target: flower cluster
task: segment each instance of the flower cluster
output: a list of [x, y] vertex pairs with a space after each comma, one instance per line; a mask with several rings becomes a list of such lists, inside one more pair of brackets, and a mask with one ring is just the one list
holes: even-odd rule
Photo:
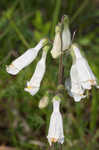
[[69, 47], [71, 43], [71, 34], [69, 28], [69, 20], [67, 16], [65, 14], [64, 17], [63, 21], [56, 26], [55, 31], [55, 37], [53, 45], [51, 52], [52, 57], [55, 59], [61, 55], [61, 53], [66, 51]]
[[[72, 57], [73, 62], [70, 71], [70, 77], [66, 78], [65, 85], [66, 90], [67, 90], [69, 95], [77, 102], [86, 97], [85, 91], [91, 89], [93, 85], [99, 88], [99, 87], [97, 83], [97, 80], [84, 56], [81, 54], [79, 46], [76, 44], [72, 43], [70, 30], [69, 29], [69, 20], [67, 16], [66, 15], [62, 18], [61, 22], [56, 25], [55, 30], [55, 36], [52, 47], [51, 52], [53, 59], [56, 59], [63, 55], [64, 53], [69, 52]], [[40, 50], [43, 48], [43, 50], [41, 58], [37, 64], [36, 68], [33, 75], [30, 80], [31, 81], [27, 81], [27, 86], [24, 90], [28, 92], [33, 96], [34, 95], [39, 91], [42, 79], [43, 79], [46, 69], [46, 63], [47, 53], [50, 47], [49, 42], [47, 39], [43, 39], [33, 48], [28, 49], [25, 53], [12, 62], [9, 66], [6, 67], [6, 71], [10, 74], [15, 75], [17, 74], [24, 68], [34, 61], [36, 58]], [[50, 119], [50, 123], [47, 137], [50, 145], [51, 145], [56, 142], [63, 144], [64, 140], [63, 127], [62, 117], [59, 109], [61, 100], [60, 96], [56, 95], [57, 96], [54, 96], [52, 100], [53, 104], [53, 111]], [[44, 108], [48, 105], [49, 99], [48, 95], [46, 95], [40, 100], [39, 107], [40, 109]]]
[[91, 86], [96, 86], [98, 89], [99, 87], [97, 84], [97, 80], [90, 67], [87, 61], [82, 54], [81, 55], [80, 49], [78, 45], [74, 43], [72, 43], [70, 30], [69, 29], [69, 21], [67, 16], [65, 15], [61, 23], [58, 24], [55, 29], [55, 37], [52, 50], [51, 51], [52, 57], [55, 59], [59, 57], [59, 56], [65, 52], [69, 51], [71, 56], [72, 56], [73, 63], [70, 70], [70, 78], [66, 79], [65, 84], [65, 86], [70, 96], [73, 97], [76, 102], [80, 101], [81, 99], [86, 97], [85, 92], [85, 90], [89, 90], [93, 87]]

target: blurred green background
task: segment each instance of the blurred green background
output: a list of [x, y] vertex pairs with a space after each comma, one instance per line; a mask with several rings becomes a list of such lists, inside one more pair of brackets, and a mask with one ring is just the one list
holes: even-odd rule
[[[64, 126], [65, 141], [61, 148], [61, 146], [56, 144], [54, 147], [50, 148], [46, 138], [49, 123], [49, 119], [52, 111], [52, 106], [51, 101], [48, 106], [42, 110], [38, 108], [38, 104], [40, 100], [45, 94], [48, 90], [55, 91], [57, 86], [58, 80], [58, 60], [53, 60], [50, 55], [50, 51], [47, 60], [47, 68], [46, 73], [42, 82], [40, 91], [33, 97], [23, 90], [26, 84], [26, 81], [30, 79], [34, 71], [37, 61], [40, 59], [41, 53], [40, 53], [38, 58], [30, 65], [24, 69], [16, 76], [12, 76], [8, 74], [5, 70], [5, 66], [23, 53], [29, 48], [35, 46], [42, 37], [49, 37], [52, 41], [54, 38], [54, 30], [55, 26], [61, 19], [62, 15], [66, 14], [69, 15], [70, 21], [70, 28], [72, 33], [76, 30], [76, 34], [74, 42], [77, 42], [81, 46], [90, 65], [93, 71], [99, 80], [99, 1], [97, 0], [40, 0], [0, 0], [0, 150], [14, 150], [14, 147], [20, 150], [38, 150], [49, 149], [58, 150], [56, 149], [65, 150], [99, 150], [99, 91], [94, 88], [89, 92], [89, 97], [85, 99], [78, 103], [75, 103], [72, 98], [69, 97], [66, 91], [64, 91], [64, 100], [61, 105], [61, 112], [63, 116]], [[65, 73], [64, 75], [66, 78], [69, 74], [69, 70], [71, 66], [71, 58], [68, 56], [64, 56]], [[50, 100], [53, 95], [50, 94]]]

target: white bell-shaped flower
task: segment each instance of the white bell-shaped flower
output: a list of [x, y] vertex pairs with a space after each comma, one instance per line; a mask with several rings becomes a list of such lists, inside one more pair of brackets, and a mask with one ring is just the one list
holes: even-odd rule
[[73, 50], [74, 55], [76, 70], [76, 74], [77, 74], [79, 79], [78, 79], [83, 89], [90, 89], [93, 87], [91, 86], [96, 86], [98, 89], [97, 80], [90, 67], [86, 59], [81, 55], [80, 50], [76, 44], [73, 44], [71, 47], [72, 52]]
[[85, 96], [87, 95], [83, 95], [85, 90], [81, 87], [81, 85], [79, 81], [79, 77], [77, 71], [76, 66], [77, 65], [73, 64], [70, 71], [70, 78], [66, 79], [65, 84], [66, 89], [67, 89], [70, 96], [74, 98], [74, 101], [78, 102], [79, 101], [83, 98], [87, 97]]
[[39, 91], [41, 82], [45, 73], [46, 67], [46, 58], [47, 54], [46, 47], [48, 51], [48, 48], [50, 47], [46, 46], [45, 46], [43, 51], [42, 56], [40, 60], [37, 64], [35, 71], [30, 81], [28, 83], [27, 81], [27, 86], [24, 90], [28, 92], [33, 96], [34, 95]]
[[61, 24], [58, 24], [55, 29], [55, 37], [52, 50], [51, 49], [51, 54], [53, 58], [57, 58], [61, 53]]
[[63, 144], [64, 140], [63, 125], [62, 117], [59, 109], [60, 105], [60, 97], [59, 96], [55, 96], [53, 99], [53, 111], [51, 115], [49, 127], [48, 136], [47, 137], [50, 145], [51, 147], [52, 143], [58, 142], [59, 143]]
[[8, 66], [7, 65], [6, 70], [9, 74], [16, 75], [17, 74], [24, 68], [34, 61], [35, 58], [37, 57], [38, 53], [43, 46], [47, 43], [47, 40], [46, 39], [42, 39], [37, 45], [36, 47], [28, 49], [27, 51], [15, 60]]
[[71, 34], [69, 28], [69, 20], [67, 15], [64, 15], [64, 24], [63, 22], [64, 27], [62, 33], [62, 49], [63, 51], [69, 48], [69, 47], [71, 43]]

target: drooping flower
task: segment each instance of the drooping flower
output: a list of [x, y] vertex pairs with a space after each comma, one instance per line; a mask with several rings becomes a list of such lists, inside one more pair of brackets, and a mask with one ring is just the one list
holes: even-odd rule
[[56, 143], [57, 142], [63, 144], [64, 140], [63, 125], [62, 117], [59, 109], [60, 105], [60, 97], [59, 96], [55, 96], [53, 99], [53, 111], [51, 115], [49, 128], [48, 135], [47, 137], [50, 145], [51, 147], [52, 143]]
[[[72, 71], [71, 72], [71, 76], [73, 76], [73, 77], [72, 82], [71, 79], [72, 77], [67, 79], [66, 78], [65, 85], [65, 86], [70, 96], [73, 97], [75, 102], [79, 102], [81, 99], [86, 97], [86, 95], [84, 95], [84, 91], [85, 91], [81, 86], [76, 76], [75, 77], [75, 73], [74, 75]], [[76, 80], [73, 80], [74, 79]]]
[[61, 53], [61, 27], [62, 29], [61, 24], [58, 24], [55, 29], [55, 37], [52, 50], [51, 49], [51, 54], [53, 58], [57, 58]]
[[67, 15], [64, 15], [63, 24], [64, 25], [62, 33], [62, 50], [64, 51], [69, 48], [69, 47], [71, 43], [71, 34], [69, 28], [69, 20]]
[[45, 39], [44, 39], [40, 40], [40, 41], [36, 46], [36, 47], [28, 49], [27, 51], [15, 60], [8, 66], [7, 65], [6, 70], [9, 74], [16, 75], [17, 74], [24, 68], [34, 61], [35, 58], [37, 57], [38, 53], [43, 46], [47, 43], [47, 40]]
[[75, 71], [75, 75], [79, 76], [78, 77], [78, 80], [80, 84], [83, 89], [90, 89], [93, 87], [91, 86], [96, 86], [98, 89], [99, 87], [97, 84], [97, 80], [90, 67], [87, 61], [82, 55], [80, 51], [80, 50], [76, 44], [72, 44], [71, 49], [73, 56], [75, 67], [76, 68]]
[[44, 76], [46, 68], [46, 60], [47, 54], [49, 47], [50, 46], [45, 46], [43, 49], [43, 51], [42, 56], [40, 60], [37, 64], [35, 71], [31, 79], [29, 79], [31, 80], [27, 82], [27, 86], [24, 90], [28, 92], [33, 96], [34, 95], [39, 91], [41, 82]]

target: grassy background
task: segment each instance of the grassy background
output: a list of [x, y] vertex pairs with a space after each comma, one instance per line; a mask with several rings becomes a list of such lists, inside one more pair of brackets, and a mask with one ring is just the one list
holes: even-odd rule
[[[93, 0], [50, 0], [46, 1], [42, 0], [2, 0], [0, 2], [0, 145], [3, 145], [12, 147], [16, 147], [21, 150], [34, 150], [49, 149], [46, 137], [49, 123], [49, 118], [52, 111], [52, 104], [50, 103], [47, 108], [40, 110], [38, 107], [39, 100], [43, 97], [48, 90], [55, 91], [57, 83], [58, 67], [58, 60], [53, 60], [50, 55], [50, 52], [47, 61], [47, 70], [39, 92], [33, 97], [23, 90], [26, 84], [26, 81], [31, 78], [37, 62], [40, 59], [41, 53], [40, 53], [38, 58], [33, 63], [23, 70], [16, 76], [12, 76], [8, 74], [5, 70], [5, 66], [24, 52], [29, 48], [35, 46], [41, 38], [48, 36], [52, 41], [54, 37], [54, 30], [55, 26], [58, 22], [63, 14], [68, 14], [70, 18], [70, 27], [72, 34], [76, 29], [77, 31], [74, 41], [80, 44], [93, 71], [99, 80], [99, 77], [99, 34], [99, 1]], [[99, 100], [99, 91], [94, 88], [89, 93], [89, 97], [85, 99], [78, 103], [75, 103], [72, 98], [69, 97], [66, 91], [64, 93], [64, 100], [61, 105], [61, 110], [63, 117], [64, 123], [64, 127], [65, 141], [62, 147], [58, 146], [57, 144], [50, 149], [74, 150], [99, 150], [99, 106], [98, 108]], [[71, 64], [71, 58], [64, 56], [65, 73], [65, 77], [69, 76], [68, 75]], [[50, 98], [54, 95], [50, 95]]]

